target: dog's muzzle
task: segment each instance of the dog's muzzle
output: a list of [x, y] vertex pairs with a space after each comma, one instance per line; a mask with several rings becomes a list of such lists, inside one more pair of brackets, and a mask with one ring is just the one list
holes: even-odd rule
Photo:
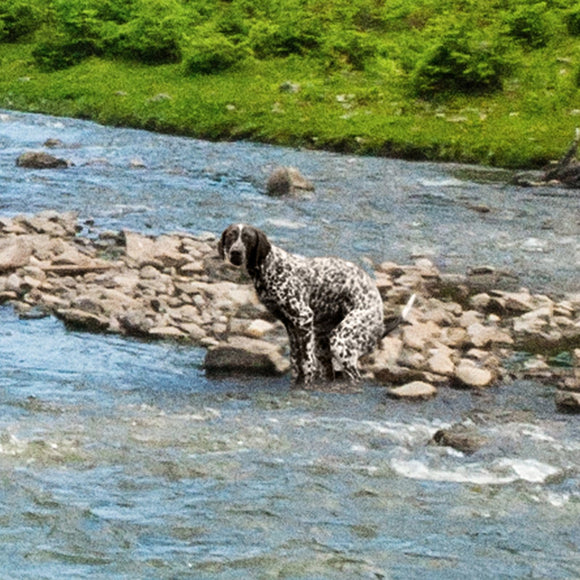
[[237, 266], [241, 266], [243, 261], [243, 256], [241, 251], [236, 250], [232, 250], [229, 254], [229, 260], [233, 265]]

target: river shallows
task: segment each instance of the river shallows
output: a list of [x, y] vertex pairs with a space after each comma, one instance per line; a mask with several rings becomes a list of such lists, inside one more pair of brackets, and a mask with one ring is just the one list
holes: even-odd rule
[[[168, 343], [147, 343], [116, 337], [69, 332], [55, 319], [19, 320], [8, 306], [0, 308], [0, 562], [0, 578], [18, 578], [575, 578], [580, 576], [580, 429], [577, 417], [556, 414], [550, 386], [521, 382], [478, 393], [442, 389], [437, 399], [416, 405], [387, 400], [382, 388], [367, 386], [360, 395], [289, 392], [287, 379], [208, 381], [200, 367], [204, 351]], [[225, 223], [245, 219], [267, 229], [289, 248], [307, 253], [340, 254], [406, 261], [419, 250], [430, 253], [439, 264], [461, 270], [481, 262], [511, 267], [533, 285], [545, 281], [561, 290], [577, 276], [577, 199], [559, 191], [526, 191], [456, 179], [447, 167], [294, 151], [244, 144], [214, 144], [99, 126], [78, 121], [5, 113], [0, 124], [0, 205], [6, 215], [45, 209], [75, 210], [105, 226], [158, 232], [179, 229], [219, 232]], [[271, 200], [261, 194], [263, 179], [275, 164], [296, 165], [317, 184], [318, 191], [308, 200]], [[68, 146], [56, 153], [75, 161], [76, 167], [62, 172], [28, 172], [13, 166], [17, 155], [51, 137], [58, 137]], [[435, 430], [458, 421], [477, 424], [490, 443], [471, 456], [428, 444]], [[468, 208], [468, 203], [486, 203], [492, 211], [485, 215]], [[130, 169], [130, 161], [139, 156], [148, 169]]]

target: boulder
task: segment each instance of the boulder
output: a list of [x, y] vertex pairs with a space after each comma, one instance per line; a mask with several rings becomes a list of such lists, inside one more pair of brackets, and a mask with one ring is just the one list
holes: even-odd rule
[[437, 388], [430, 384], [422, 381], [417, 380], [398, 387], [387, 389], [387, 395], [392, 398], [415, 400], [423, 400], [431, 398], [437, 394]]
[[253, 374], [272, 376], [280, 375], [289, 371], [289, 361], [283, 357], [278, 347], [267, 342], [260, 340], [237, 336], [232, 336], [226, 342], [209, 349], [206, 354], [204, 368], [208, 374], [232, 373]]
[[278, 196], [293, 195], [301, 191], [312, 191], [315, 189], [313, 184], [300, 173], [299, 170], [293, 167], [279, 167], [273, 171], [267, 182], [267, 194], [271, 196]]
[[19, 156], [16, 162], [17, 166], [19, 167], [31, 169], [55, 169], [68, 168], [71, 164], [67, 160], [59, 158], [44, 152], [25, 152]]

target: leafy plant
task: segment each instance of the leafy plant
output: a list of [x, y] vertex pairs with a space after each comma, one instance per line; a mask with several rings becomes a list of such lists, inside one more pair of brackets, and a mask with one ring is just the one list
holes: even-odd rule
[[3, 0], [0, 6], [0, 41], [14, 42], [37, 29], [42, 21], [42, 17], [43, 9], [39, 3], [32, 1], [24, 3], [20, 0]]
[[196, 40], [191, 43], [188, 49], [189, 53], [185, 60], [185, 70], [188, 75], [218, 73], [231, 68], [243, 60], [249, 55], [249, 51], [245, 45], [235, 45], [228, 38], [221, 34], [214, 34]]
[[543, 47], [547, 44], [554, 33], [555, 25], [555, 20], [554, 16], [548, 9], [546, 2], [536, 2], [529, 4], [524, 4], [518, 7], [506, 16], [505, 21], [508, 27], [509, 35], [516, 39], [533, 48]]
[[495, 36], [493, 30], [486, 28], [473, 28], [466, 22], [454, 23], [445, 31], [435, 35], [433, 41], [419, 58], [411, 77], [412, 85], [416, 93], [422, 96], [430, 96], [437, 92], [459, 92], [468, 93], [489, 91], [499, 89], [510, 64], [505, 48], [499, 36]]

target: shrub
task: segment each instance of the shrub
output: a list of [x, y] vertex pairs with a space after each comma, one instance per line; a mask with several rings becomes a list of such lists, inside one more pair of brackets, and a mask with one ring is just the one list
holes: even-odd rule
[[253, 26], [249, 35], [249, 43], [257, 58], [282, 57], [294, 54], [303, 55], [318, 48], [320, 44], [320, 30], [314, 21], [308, 18], [298, 19], [292, 14], [290, 18], [285, 19], [278, 23], [260, 21]]
[[94, 43], [86, 40], [72, 40], [63, 36], [57, 36], [54, 38], [46, 41], [40, 42], [33, 48], [32, 55], [37, 65], [43, 70], [49, 72], [64, 69], [77, 64], [87, 57], [96, 54], [96, 49]]
[[372, 38], [365, 34], [354, 31], [350, 31], [338, 30], [338, 32], [327, 37], [325, 47], [325, 52], [327, 56], [327, 65], [331, 68], [337, 65], [346, 65], [351, 67], [356, 70], [364, 70], [366, 65], [377, 55], [377, 46], [375, 42]]
[[570, 34], [574, 36], [580, 36], [580, 5], [566, 12], [564, 19], [567, 29]]
[[554, 33], [556, 23], [554, 15], [548, 11], [546, 2], [537, 2], [529, 4], [521, 5], [511, 13], [504, 18], [508, 28], [509, 35], [533, 48], [540, 48], [547, 44]]
[[23, 3], [19, 0], [3, 0], [0, 10], [0, 41], [14, 42], [23, 36], [32, 32], [40, 26], [41, 18], [41, 7], [35, 2], [29, 2]]
[[43, 36], [48, 37], [36, 45], [32, 53], [33, 57], [38, 65], [45, 70], [58, 70], [77, 64], [85, 58], [103, 53], [107, 37], [110, 32], [109, 23], [103, 21], [99, 18], [95, 9], [91, 7], [90, 0], [82, 2], [71, 2], [64, 0], [60, 0], [54, 4], [54, 16], [56, 23], [56, 31], [46, 26]]
[[219, 34], [215, 34], [192, 42], [189, 48], [189, 54], [185, 59], [185, 70], [188, 75], [203, 74], [209, 74], [221, 72], [235, 66], [249, 55], [249, 51], [245, 45], [235, 45], [223, 35]]
[[469, 93], [495, 90], [501, 87], [503, 77], [509, 66], [509, 61], [499, 37], [494, 36], [493, 31], [485, 28], [471, 28], [467, 23], [453, 25], [441, 34], [436, 34], [433, 43], [429, 45], [419, 58], [411, 75], [411, 80], [416, 93], [422, 96], [428, 96], [441, 91], [465, 92]]
[[108, 39], [106, 52], [116, 55], [128, 60], [135, 60], [150, 64], [160, 64], [180, 61], [182, 56], [181, 46], [185, 24], [185, 17], [180, 3], [176, 0], [138, 0], [133, 8], [135, 16], [126, 23], [119, 26], [115, 35]]

